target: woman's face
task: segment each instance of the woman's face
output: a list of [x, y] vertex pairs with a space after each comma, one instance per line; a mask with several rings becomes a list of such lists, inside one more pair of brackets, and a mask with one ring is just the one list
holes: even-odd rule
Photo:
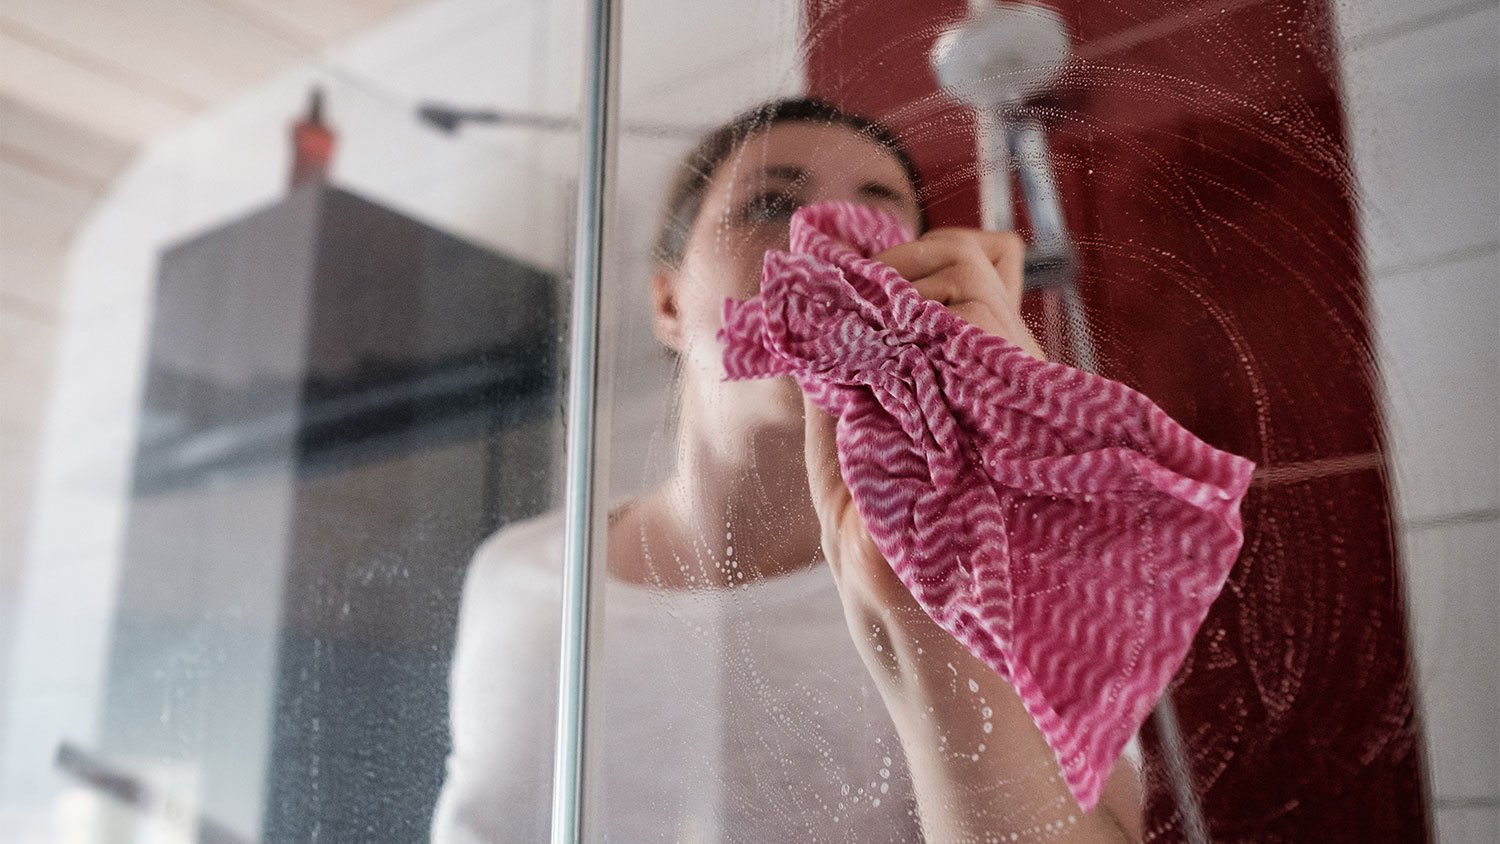
[[713, 391], [713, 405], [740, 424], [801, 422], [800, 394], [789, 378], [723, 383], [722, 348], [715, 335], [720, 325], [723, 298], [747, 299], [759, 292], [763, 256], [767, 250], [788, 248], [790, 216], [801, 206], [839, 199], [887, 209], [900, 217], [915, 232], [921, 219], [916, 194], [898, 159], [884, 147], [845, 126], [796, 122], [773, 125], [750, 136], [720, 165], [707, 188], [679, 267], [660, 270], [654, 280], [655, 326], [659, 339], [680, 354], [689, 389]]

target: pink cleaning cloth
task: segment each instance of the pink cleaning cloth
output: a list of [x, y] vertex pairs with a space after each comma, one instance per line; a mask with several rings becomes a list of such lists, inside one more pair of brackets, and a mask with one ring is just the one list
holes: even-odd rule
[[1112, 767], [1169, 682], [1233, 565], [1243, 540], [1240, 507], [1254, 464], [1201, 442], [1145, 396], [1119, 383], [1058, 363], [1039, 361], [1017, 346], [968, 323], [869, 256], [914, 238], [895, 217], [875, 209], [841, 202], [801, 208], [791, 220], [790, 250], [766, 253], [761, 293], [752, 300], [724, 302], [723, 359], [729, 380], [791, 374], [814, 404], [837, 417], [836, 444], [841, 472], [870, 535], [897, 575], [931, 617], [1013, 686], [1056, 755], [1065, 780], [1083, 811], [1094, 808]]

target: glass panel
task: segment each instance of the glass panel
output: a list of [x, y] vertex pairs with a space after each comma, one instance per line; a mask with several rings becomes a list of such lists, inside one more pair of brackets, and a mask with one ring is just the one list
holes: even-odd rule
[[[1500, 834], [1500, 576], [1500, 247], [1500, 76], [1494, 3], [1333, 4], [1320, 0], [1211, 3], [804, 0], [751, 4], [620, 1], [619, 134], [606, 232], [596, 574], [588, 692], [585, 840], [619, 841], [1181, 841], [1492, 841]], [[558, 676], [569, 263], [574, 248], [585, 5], [456, 0], [299, 6], [249, 0], [105, 15], [86, 3], [15, 3], [5, 9], [1, 226], [5, 490], [0, 542], [0, 839], [22, 841], [547, 840]], [[831, 459], [834, 439], [788, 377], [724, 381], [721, 303], [759, 291], [764, 253], [788, 248], [791, 211], [828, 199], [879, 207], [923, 236], [924, 247], [879, 254], [980, 329], [1139, 390], [1209, 446], [1254, 460], [1237, 559], [1163, 676], [1164, 696], [1101, 767], [1102, 803], [1086, 813], [1012, 686], [936, 626], [894, 575], [865, 518], [881, 490], [936, 483], [933, 464], [885, 460], [901, 482], [856, 493], [855, 509], [813, 506], [805, 448]], [[1147, 624], [1185, 590], [1154, 567], [1120, 573], [1137, 614], [1105, 634], [1115, 602], [1083, 588], [1083, 569], [1032, 564], [1071, 544], [1027, 529], [1028, 497], [1001, 514], [959, 505], [928, 514], [926, 543], [1004, 532], [1016, 584], [1000, 611], [1043, 622], [1009, 645], [1082, 674], [1172, 635]], [[1131, 498], [1116, 545], [1139, 555], [1157, 512]], [[1078, 694], [1055, 711], [1084, 733], [1104, 723], [1067, 714], [1114, 696]], [[930, 439], [963, 459], [986, 446], [960, 429]], [[966, 372], [961, 357], [932, 388], [955, 402]], [[1007, 412], [1035, 394], [987, 383]], [[847, 352], [851, 323], [813, 335]], [[813, 488], [839, 496], [838, 477], [814, 467]], [[881, 416], [845, 420], [877, 444]], [[1015, 228], [1027, 252], [979, 231]], [[783, 327], [825, 312], [776, 313]]]
[[[504, 698], [506, 675], [556, 673], [559, 561], [535, 544], [524, 553], [489, 538], [560, 500], [568, 267], [573, 236], [582, 5], [442, 0], [372, 4], [185, 4], [206, 20], [154, 21], [148, 11], [119, 11], [102, 41], [84, 3], [15, 11], [64, 62], [86, 52], [107, 66], [144, 51], [160, 54], [121, 84], [142, 89], [105, 114], [140, 119], [139, 98], [192, 85], [192, 115], [155, 127], [68, 245], [49, 413], [40, 445], [30, 540], [7, 611], [3, 824], [5, 841], [412, 841], [541, 840], [547, 835], [554, 710], [546, 682], [521, 701]], [[179, 80], [161, 69], [176, 60], [246, 79]], [[540, 772], [541, 784], [505, 775], [512, 766]]]
[[[608, 242], [611, 352], [608, 579], [594, 620], [603, 640], [592, 725], [591, 840], [896, 841], [928, 840], [1111, 840], [1111, 821], [1150, 841], [1426, 840], [1434, 814], [1464, 808], [1464, 823], [1494, 823], [1494, 735], [1494, 532], [1496, 524], [1495, 80], [1493, 7], [1461, 4], [1433, 13], [1334, 9], [1321, 2], [1194, 4], [1060, 2], [1013, 7], [943, 71], [975, 74], [959, 92], [988, 102], [981, 119], [938, 86], [931, 50], [940, 33], [992, 4], [829, 1], [683, 7], [623, 0], [619, 179]], [[1031, 245], [1022, 317], [1048, 357], [1136, 388], [1207, 444], [1254, 461], [1241, 550], [1155, 710], [1107, 773], [1102, 808], [1084, 813], [1061, 781], [1058, 763], [1007, 687], [916, 618], [877, 566], [832, 574], [805, 482], [803, 406], [789, 378], [723, 382], [720, 302], [758, 292], [764, 251], [787, 247], [790, 210], [828, 198], [881, 206], [916, 225], [915, 191], [931, 227], [1016, 227]], [[702, 137], [765, 100], [807, 94], [888, 124], [917, 165], [915, 182], [880, 136], [811, 106], [785, 107], [755, 129], [680, 164]], [[1101, 642], [1064, 647], [1057, 632], [1032, 647], [1076, 663], [1114, 658]], [[1006, 273], [980, 267], [964, 283], [992, 297]], [[1176, 580], [1134, 594], [1155, 610], [1172, 602]], [[1067, 607], [1040, 589], [1015, 597], [1017, 607]], [[1074, 590], [1076, 620], [1110, 607]], [[1056, 596], [1075, 585], [1055, 574]]]

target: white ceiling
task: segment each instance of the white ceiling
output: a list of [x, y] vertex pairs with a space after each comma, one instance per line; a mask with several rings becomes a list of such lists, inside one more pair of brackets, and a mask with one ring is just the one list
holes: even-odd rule
[[58, 305], [62, 248], [80, 219], [138, 147], [183, 125], [190, 116], [316, 54], [319, 50], [422, 0], [134, 0], [6, 0], [0, 7], [0, 255], [0, 305], [23, 309], [39, 318], [53, 315]]

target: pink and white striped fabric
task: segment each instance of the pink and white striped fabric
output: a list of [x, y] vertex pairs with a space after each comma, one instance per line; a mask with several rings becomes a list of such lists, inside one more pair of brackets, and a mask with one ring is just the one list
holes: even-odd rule
[[1039, 361], [1015, 345], [968, 323], [869, 256], [914, 238], [897, 219], [881, 211], [843, 202], [804, 207], [791, 220], [790, 251], [766, 253], [761, 294], [748, 302], [725, 301], [720, 337], [729, 380], [791, 374], [814, 403], [837, 417], [836, 442], [842, 475], [876, 545], [928, 615], [1013, 686], [1052, 748], [1071, 791], [1084, 811], [1094, 808], [1114, 762], [1152, 709], [1183, 658], [1238, 554], [1243, 536], [1239, 510], [1254, 464], [1201, 442], [1143, 395], [1119, 383], [1057, 363]]

